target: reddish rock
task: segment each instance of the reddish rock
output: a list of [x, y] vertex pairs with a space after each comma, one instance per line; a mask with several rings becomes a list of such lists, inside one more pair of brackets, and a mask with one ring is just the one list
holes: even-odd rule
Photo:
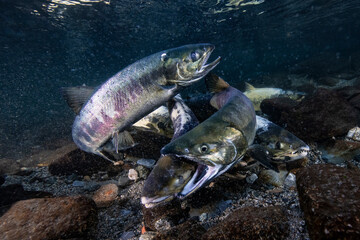
[[156, 206], [152, 208], [147, 208], [143, 207], [142, 209], [146, 228], [150, 229], [151, 230], [155, 230], [155, 224], [158, 220], [162, 219], [166, 219], [170, 221], [175, 225], [177, 225], [181, 219], [187, 218], [189, 213], [189, 209], [182, 209], [181, 206], [180, 202], [176, 200], [172, 200], [172, 201]]
[[105, 207], [109, 206], [113, 203], [116, 198], [118, 194], [118, 188], [116, 184], [107, 184], [102, 186], [94, 193], [93, 199], [98, 207]]
[[287, 123], [287, 130], [288, 130], [301, 139], [305, 141], [315, 141], [324, 140], [332, 137], [345, 135], [350, 129], [357, 125], [359, 118], [359, 111], [350, 105], [347, 101], [334, 91], [325, 89], [318, 89], [314, 95], [302, 101], [298, 105], [288, 112], [282, 112], [281, 121]]
[[285, 210], [278, 206], [258, 208], [252, 207], [242, 208], [237, 210], [232, 213], [221, 222], [208, 230], [201, 239], [204, 240], [214, 240], [245, 239], [249, 240], [254, 239], [285, 239], [289, 233], [289, 228], [287, 216], [285, 214]]
[[304, 213], [307, 226], [311, 239], [360, 239], [360, 176], [358, 172], [332, 165], [320, 164], [322, 165], [314, 165], [300, 170], [297, 174], [297, 188], [299, 193], [300, 205]]
[[278, 123], [281, 117], [282, 112], [288, 112], [298, 104], [298, 102], [289, 98], [283, 97], [278, 97], [280, 98], [265, 99], [261, 102], [260, 107], [262, 112], [268, 115], [269, 115], [269, 120]]
[[14, 204], [9, 211], [0, 218], [0, 239], [7, 240], [30, 239], [36, 240], [47, 239], [65, 239], [83, 237], [89, 237], [88, 233], [97, 223], [97, 215], [95, 203], [91, 199], [79, 196], [77, 197], [68, 197], [50, 198], [32, 199], [20, 201]]
[[192, 219], [191, 219], [187, 221], [186, 222], [172, 228], [168, 231], [164, 233], [159, 233], [152, 239], [155, 240], [189, 240], [198, 239], [206, 232], [205, 228], [200, 225], [196, 220]]

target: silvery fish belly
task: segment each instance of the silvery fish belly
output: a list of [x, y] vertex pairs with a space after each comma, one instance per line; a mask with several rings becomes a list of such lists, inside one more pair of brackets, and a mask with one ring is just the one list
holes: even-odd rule
[[256, 129], [256, 135], [255, 142], [265, 147], [270, 153], [272, 161], [282, 162], [291, 161], [300, 159], [305, 158], [310, 150], [309, 146], [304, 142], [300, 139], [285, 129], [266, 119], [260, 116], [256, 116], [256, 120], [257, 124]]
[[211, 63], [206, 65], [207, 60], [214, 49], [214, 46], [210, 44], [194, 44], [168, 50], [162, 51], [142, 59], [130, 65], [105, 82], [95, 91], [82, 108], [73, 125], [72, 132], [73, 140], [82, 150], [100, 155], [106, 158], [101, 152], [103, 145], [120, 132], [124, 131], [129, 126], [149, 113], [177, 94], [181, 89], [199, 80], [203, 77], [219, 63], [220, 57]]

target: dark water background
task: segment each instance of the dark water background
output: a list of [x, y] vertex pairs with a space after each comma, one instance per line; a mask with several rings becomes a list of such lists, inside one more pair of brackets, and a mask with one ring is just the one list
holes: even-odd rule
[[[132, 62], [158, 51], [190, 43], [209, 42], [217, 45], [212, 59], [219, 55], [224, 58], [215, 71], [236, 87], [243, 89], [243, 82], [261, 79], [262, 86], [274, 86], [270, 76], [281, 72], [286, 73], [295, 72], [317, 76], [344, 71], [352, 71], [354, 58], [360, 58], [360, 0], [267, 0], [263, 1], [213, 0], [152, 1], [148, 0], [68, 1], [0, 0], [0, 153], [0, 158], [9, 158], [18, 159], [39, 149], [59, 147], [59, 140], [71, 140], [71, 125], [75, 117], [60, 95], [59, 88], [65, 86], [75, 86], [83, 84], [95, 87]], [[301, 69], [301, 63], [310, 59], [312, 63]], [[201, 85], [196, 85], [188, 91], [195, 91]]]

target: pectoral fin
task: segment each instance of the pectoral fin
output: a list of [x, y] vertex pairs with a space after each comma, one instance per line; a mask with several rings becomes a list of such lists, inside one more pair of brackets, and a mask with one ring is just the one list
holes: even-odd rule
[[95, 89], [94, 87], [80, 86], [76, 86], [78, 87], [65, 87], [61, 88], [61, 92], [63, 97], [72, 110], [78, 115], [80, 111], [85, 102], [87, 102], [87, 101], [93, 93]]
[[273, 170], [277, 172], [279, 172], [279, 171], [276, 166], [272, 165], [270, 161], [271, 161], [271, 157], [269, 152], [262, 146], [258, 144], [252, 144], [248, 149], [246, 153], [247, 155], [256, 160], [262, 165], [267, 168]]
[[112, 143], [115, 148], [116, 153], [118, 153], [119, 150], [125, 150], [129, 148], [134, 147], [136, 144], [134, 140], [128, 131], [124, 131], [122, 132], [118, 132], [113, 134]]

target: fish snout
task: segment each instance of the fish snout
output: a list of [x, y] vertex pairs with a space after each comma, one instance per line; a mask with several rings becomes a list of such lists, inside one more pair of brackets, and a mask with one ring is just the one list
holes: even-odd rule
[[181, 148], [174, 144], [170, 143], [166, 145], [160, 151], [162, 155], [175, 155], [182, 156], [188, 154], [190, 152], [188, 148]]

